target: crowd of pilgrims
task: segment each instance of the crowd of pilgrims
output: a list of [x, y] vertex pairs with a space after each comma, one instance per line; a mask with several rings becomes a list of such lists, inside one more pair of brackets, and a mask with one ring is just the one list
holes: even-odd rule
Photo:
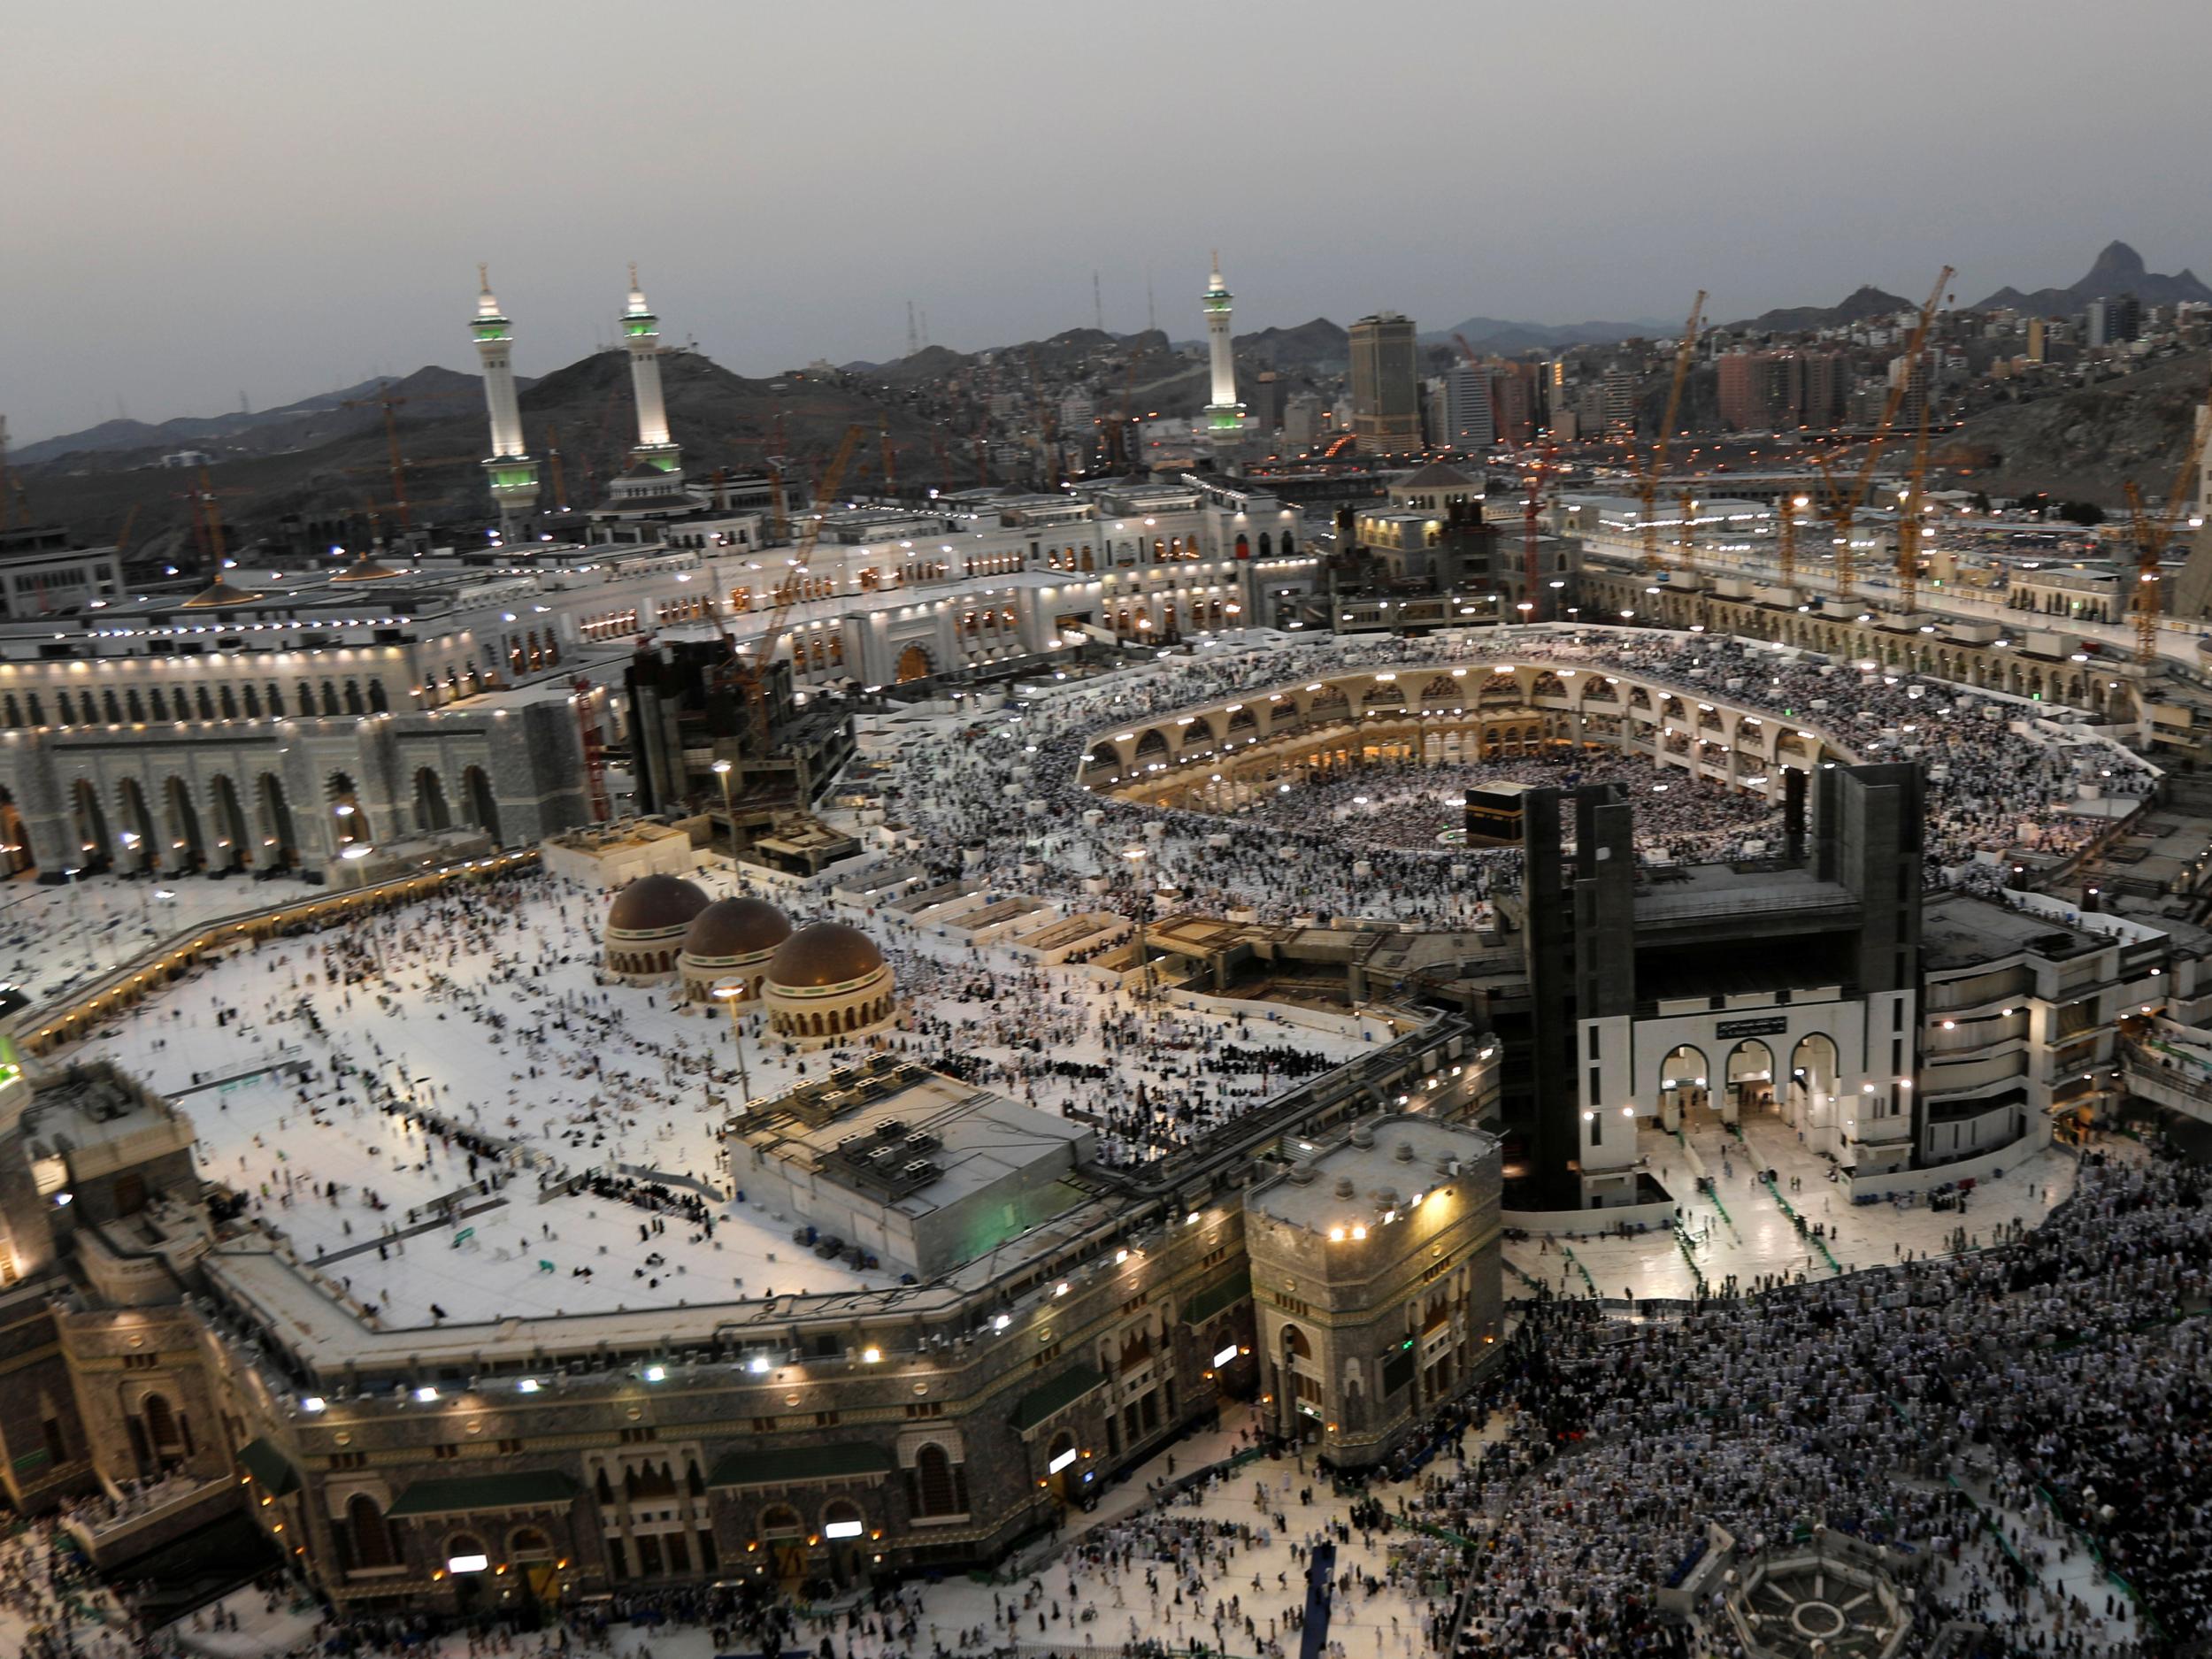
[[[1329, 1587], [1331, 1659], [1407, 1659], [1449, 1650], [1469, 1659], [1593, 1659], [1602, 1654], [1740, 1659], [1713, 1584], [1694, 1609], [1701, 1638], [1657, 1600], [1704, 1551], [1709, 1522], [1753, 1551], [1824, 1525], [1887, 1549], [1912, 1622], [1904, 1652], [1926, 1653], [1946, 1619], [1984, 1624], [1985, 1659], [2149, 1659], [2184, 1651], [2212, 1624], [2212, 1348], [2206, 1318], [2212, 1257], [2205, 1171], [2167, 1148], [2117, 1141], [2085, 1151], [2074, 1194], [2041, 1225], [1988, 1249], [1694, 1304], [1677, 1316], [1629, 1323], [1584, 1300], [1526, 1301], [1497, 1365], [1472, 1393], [1442, 1406], [1382, 1471], [1336, 1482], [1306, 1453], [1251, 1435], [1265, 1453], [1149, 1483], [1139, 1504], [1065, 1537], [1056, 1555], [992, 1586], [986, 1616], [976, 1585], [886, 1586], [834, 1609], [801, 1609], [766, 1586], [629, 1588], [525, 1635], [487, 1618], [467, 1634], [468, 1653], [652, 1652], [670, 1628], [711, 1629], [714, 1651], [810, 1653], [825, 1659], [922, 1659], [1084, 1650], [1141, 1658], [1167, 1650], [1286, 1659], [1303, 1634], [1307, 1567], [1322, 1544], [1337, 1547]], [[73, 1571], [33, 1528], [0, 1555], [0, 1594], [54, 1628]], [[326, 1622], [299, 1653], [462, 1652], [431, 1640], [419, 1617]], [[126, 1621], [80, 1628], [76, 1651], [102, 1659], [176, 1652], [174, 1636], [143, 1636]]]
[[[1266, 812], [1268, 845], [1256, 845], [1234, 813], [1141, 805], [1081, 786], [1077, 774], [1092, 746], [1118, 728], [1263, 687], [1350, 669], [1417, 668], [1502, 660], [1584, 671], [1623, 670], [1678, 687], [1686, 710], [1717, 693], [1769, 720], [1819, 725], [1859, 761], [1919, 759], [1931, 767], [1924, 853], [1927, 883], [1997, 894], [2006, 872], [1994, 857], [2015, 847], [2062, 856], [2096, 836], [2107, 821], [2055, 809], [2078, 803], [2084, 784], [2124, 800], [2149, 793], [2155, 777], [2139, 759], [2103, 739], [2059, 731], [2035, 709], [1931, 679], [1874, 673], [1732, 640], [1629, 629], [1443, 632], [1420, 639], [1322, 639], [1172, 657], [978, 718], [958, 743], [910, 741], [887, 775], [887, 805], [933, 848], [964, 850], [959, 872], [1018, 890], [1082, 897], [1085, 879], [1105, 879], [1123, 904], [1142, 904], [1156, 884], [1274, 923], [1302, 916], [1361, 915], [1455, 928], [1480, 922], [1493, 890], [1508, 890], [1519, 876], [1519, 849], [1437, 846], [1434, 836], [1453, 823], [1448, 808], [1401, 845], [1344, 837], [1297, 786]], [[1759, 820], [1714, 826], [1698, 811], [1679, 812], [1653, 785], [1687, 779], [1628, 762], [1621, 778], [1640, 813], [1640, 852], [1669, 855], [1679, 837], [1696, 856], [1726, 856]], [[1562, 781], [1555, 762], [1484, 762], [1480, 776], [1540, 783]], [[1626, 703], [1583, 703], [1624, 722]], [[1589, 755], [1566, 767], [1597, 766], [1612, 757]], [[1125, 856], [1133, 846], [1148, 850], [1141, 865]], [[1038, 801], [1042, 814], [1016, 818]]]
[[[728, 1263], [719, 1209], [683, 1183], [712, 1174], [718, 1135], [745, 1086], [767, 1096], [873, 1051], [918, 1060], [1094, 1126], [1102, 1163], [1126, 1167], [1164, 1156], [1297, 1080], [1339, 1064], [1364, 1046], [1358, 1034], [1171, 1007], [970, 945], [911, 940], [879, 918], [870, 926], [897, 974], [904, 1010], [894, 1026], [828, 1052], [803, 1053], [751, 1025], [741, 1076], [734, 1039], [719, 1010], [641, 1020], [640, 1002], [681, 1010], [675, 988], [618, 987], [595, 970], [605, 895], [541, 873], [498, 878], [265, 945], [252, 954], [201, 969], [143, 1021], [99, 1033], [101, 1043], [189, 1048], [197, 1085], [279, 1045], [294, 1058], [249, 1094], [216, 1093], [199, 1112], [209, 1172], [232, 1187], [235, 1212], [288, 1240], [327, 1286], [378, 1325], [433, 1324], [481, 1312], [434, 1289], [410, 1293], [409, 1251], [465, 1251], [478, 1292], [537, 1280], [561, 1310], [675, 1293], [694, 1301], [889, 1283], [868, 1263], [855, 1271], [770, 1243], [765, 1263]], [[425, 1060], [458, 1025], [504, 1082], [457, 1087], [450, 1069]], [[595, 1206], [599, 1218], [579, 1226], [574, 1204], [549, 1210], [512, 1197], [515, 1183]], [[799, 925], [829, 913], [785, 898]]]
[[1502, 782], [1573, 787], [1609, 784], [1633, 803], [1637, 850], [1647, 860], [1684, 863], [1722, 861], [1765, 850], [1779, 841], [1780, 810], [1763, 797], [1679, 772], [1660, 773], [1642, 757], [1610, 751], [1559, 749], [1499, 760], [1430, 764], [1409, 759], [1386, 762], [1322, 781], [1263, 792], [1234, 815], [1240, 824], [1259, 824], [1274, 833], [1317, 836], [1350, 847], [1435, 852], [1447, 832], [1463, 830], [1466, 795]]

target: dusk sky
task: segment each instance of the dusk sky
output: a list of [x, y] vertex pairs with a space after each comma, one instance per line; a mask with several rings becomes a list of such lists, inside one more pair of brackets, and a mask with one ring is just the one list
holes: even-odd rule
[[2212, 122], [2200, 77], [2212, 55], [2212, 8], [2197, 0], [1612, 4], [130, 4], [15, 9], [0, 127], [11, 164], [0, 204], [0, 409], [20, 442], [127, 412], [142, 420], [271, 404], [427, 362], [472, 367], [466, 328], [480, 259], [517, 326], [517, 368], [542, 374], [611, 338], [633, 257], [672, 343], [690, 340], [741, 373], [902, 352], [909, 297], [927, 310], [933, 342], [972, 350], [1090, 323], [1095, 268], [1110, 329], [1143, 326], [1148, 269], [1163, 327], [1196, 338], [1208, 250], [1219, 247], [1240, 331], [1394, 307], [1435, 328], [1473, 313], [1531, 321], [1678, 316], [1701, 285], [1720, 320], [1779, 304], [1832, 303], [1862, 281], [1917, 298], [1947, 260], [1959, 298], [2076, 280], [2108, 239], [2133, 242], [2154, 270], [2212, 272]]

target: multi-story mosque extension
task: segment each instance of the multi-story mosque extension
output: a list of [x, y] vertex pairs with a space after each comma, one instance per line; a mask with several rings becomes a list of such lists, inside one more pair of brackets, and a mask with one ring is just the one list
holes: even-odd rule
[[[1137, 949], [1138, 978], [1238, 1007], [1253, 975], [1275, 971], [1397, 1009], [1386, 1037], [1142, 1165], [1102, 1157], [1095, 1128], [882, 1050], [764, 1096], [707, 1099], [720, 1117], [713, 1195], [773, 1204], [807, 1260], [873, 1262], [897, 1284], [472, 1322], [389, 1318], [275, 1233], [240, 1224], [229, 1173], [195, 1163], [195, 1115], [107, 1064], [71, 1064], [70, 1046], [226, 956], [527, 869], [540, 843], [595, 819], [584, 735], [632, 736], [622, 685], [638, 637], [765, 639], [793, 705], [846, 680], [872, 689], [1040, 684], [1184, 642], [1225, 657], [1239, 629], [1299, 625], [1327, 583], [1302, 519], [1279, 499], [1219, 476], [826, 511], [807, 565], [787, 566], [765, 510], [731, 511], [687, 482], [660, 401], [657, 325], [634, 280], [625, 316], [640, 443], [588, 542], [480, 563], [237, 572], [207, 593], [136, 595], [0, 630], [0, 803], [19, 873], [307, 866], [349, 888], [186, 933], [111, 976], [8, 1017], [0, 1061], [0, 1486], [19, 1510], [167, 1474], [160, 1502], [81, 1535], [95, 1561], [121, 1566], [219, 1526], [289, 1560], [343, 1610], [459, 1610], [732, 1576], [816, 1586], [992, 1561], [1236, 1399], [1341, 1468], [1371, 1467], [1477, 1377], [1503, 1330], [1502, 1233], [1568, 1212], [1663, 1227], [1671, 1207], [1637, 1131], [1771, 1113], [1869, 1199], [2017, 1158], [2121, 1094], [2128, 1010], [2207, 1014], [2205, 955], [2185, 936], [1921, 891], [1921, 769], [1858, 763], [1850, 727], [1769, 718], [1740, 688], [1483, 659], [1423, 670], [1336, 667], [1152, 703], [1081, 738], [1073, 787], [1141, 806], [1210, 810], [1344, 765], [1601, 745], [1775, 801], [1783, 842], [1745, 867], [1637, 880], [1628, 809], [1594, 787], [1528, 790], [1514, 831], [1529, 872], [1473, 934], [1316, 918], [1164, 918]], [[893, 1031], [923, 988], [890, 967], [880, 923], [799, 926], [764, 899], [713, 899], [672, 868], [648, 872], [610, 902], [598, 969], [684, 1010], [755, 1016], [795, 1048]], [[1872, 627], [1684, 583], [1656, 600], [1670, 622], [1855, 652]], [[520, 526], [537, 487], [513, 397], [507, 320], [487, 288], [478, 300], [496, 503]], [[2012, 652], [2001, 668], [2088, 712], [2116, 702], [2082, 662]], [[1984, 649], [1920, 630], [1869, 652], [1904, 669], [1980, 664]], [[1215, 412], [1237, 410], [1219, 273], [1208, 295]], [[1561, 567], [1620, 613], [1652, 605], [1628, 573]]]

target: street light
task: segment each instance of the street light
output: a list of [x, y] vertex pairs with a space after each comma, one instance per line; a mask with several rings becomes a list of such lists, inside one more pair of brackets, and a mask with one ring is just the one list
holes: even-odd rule
[[1139, 889], [1136, 913], [1137, 940], [1140, 956], [1140, 1002], [1148, 1003], [1151, 999], [1152, 976], [1147, 931], [1147, 917], [1152, 900], [1151, 891], [1143, 879], [1143, 862], [1147, 856], [1147, 850], [1140, 846], [1125, 849], [1124, 856], [1131, 861], [1136, 871]]
[[724, 1004], [728, 1014], [736, 1050], [741, 1094], [740, 1109], [741, 1112], [748, 1109], [750, 1096], [749, 1081], [745, 1058], [743, 1041], [743, 1018], [737, 1003], [746, 996], [747, 987], [742, 983], [716, 986], [710, 995]]

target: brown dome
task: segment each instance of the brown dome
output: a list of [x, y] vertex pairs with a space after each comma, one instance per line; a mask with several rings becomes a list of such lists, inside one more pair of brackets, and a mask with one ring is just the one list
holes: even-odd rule
[[751, 956], [770, 951], [792, 936], [793, 927], [787, 917], [774, 905], [755, 897], [726, 897], [709, 904], [690, 921], [682, 942], [683, 954], [710, 960]]
[[658, 933], [684, 927], [710, 904], [709, 895], [693, 881], [662, 873], [651, 873], [632, 881], [617, 895], [609, 911], [606, 925], [609, 930], [626, 933]]
[[795, 933], [777, 949], [767, 967], [766, 977], [769, 984], [796, 988], [818, 988], [861, 979], [884, 965], [884, 958], [875, 943], [863, 932], [841, 923], [816, 923]]

